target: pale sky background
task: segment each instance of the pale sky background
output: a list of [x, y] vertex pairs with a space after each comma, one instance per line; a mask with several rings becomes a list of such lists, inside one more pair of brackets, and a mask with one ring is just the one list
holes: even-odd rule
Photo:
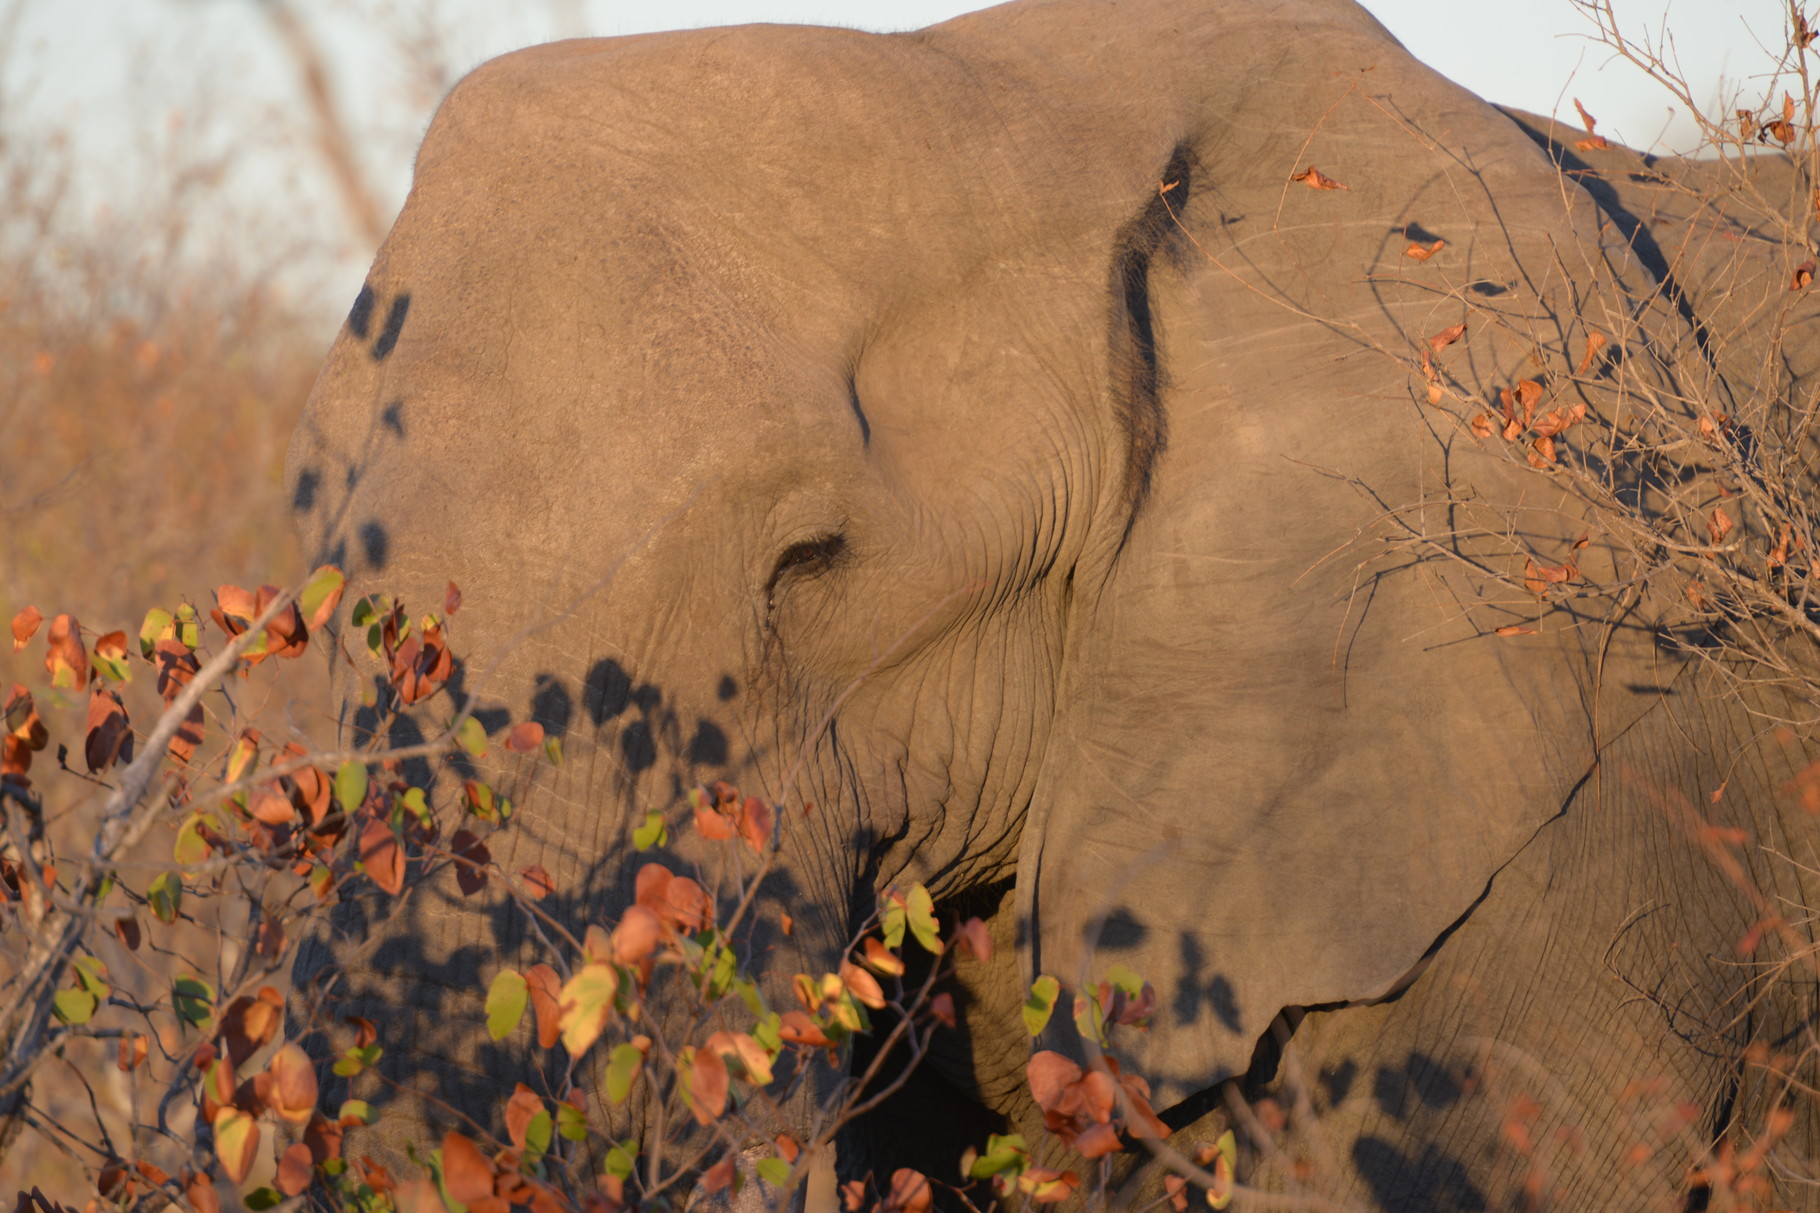
[[[205, 153], [218, 159], [204, 191], [215, 207], [186, 240], [202, 248], [210, 234], [224, 241], [292, 242], [325, 276], [292, 275], [287, 288], [307, 294], [355, 282], [371, 250], [349, 239], [342, 214], [287, 112], [297, 107], [297, 71], [250, 0], [1, 0], [0, 37], [0, 136], [43, 138], [60, 132], [70, 183], [65, 218], [77, 227], [130, 226], [139, 211], [176, 188], [182, 160]], [[367, 173], [389, 207], [402, 202], [412, 152], [446, 79], [403, 71], [399, 46], [417, 44], [456, 75], [494, 54], [549, 38], [763, 21], [810, 22], [882, 30], [917, 28], [984, 5], [958, 0], [678, 0], [638, 4], [615, 0], [293, 0], [337, 67], [336, 93], [357, 139]], [[1594, 25], [1571, 0], [1364, 0], [1368, 7], [1417, 57], [1489, 100], [1572, 120], [1575, 95], [1600, 119], [1600, 133], [1648, 150], [1691, 150], [1696, 129], [1672, 98], [1590, 38]], [[1628, 35], [1660, 44], [1664, 27], [1695, 99], [1719, 113], [1764, 102], [1786, 9], [1780, 0], [1609, 0]]]

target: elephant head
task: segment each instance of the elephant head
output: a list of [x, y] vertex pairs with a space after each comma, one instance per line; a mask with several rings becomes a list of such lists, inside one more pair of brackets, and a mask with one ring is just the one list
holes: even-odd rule
[[[1075, 980], [1121, 962], [1156, 984], [1163, 1009], [1132, 1057], [1167, 1107], [1243, 1070], [1281, 1008], [1371, 1001], [1393, 991], [1593, 770], [1600, 747], [1648, 710], [1647, 688], [1599, 682], [1599, 662], [1660, 663], [1652, 630], [1533, 572], [1572, 566], [1579, 586], [1624, 583], [1626, 552], [1558, 473], [1591, 462], [1623, 388], [1658, 380], [1679, 323], [1599, 209], [1505, 116], [1421, 65], [1350, 0], [1021, 0], [909, 35], [759, 26], [541, 46], [482, 65], [443, 102], [417, 159], [414, 187], [329, 358], [292, 448], [289, 472], [304, 536], [366, 583], [427, 604], [457, 581], [469, 688], [496, 721], [538, 719], [569, 754], [529, 797], [501, 864], [547, 867], [576, 920], [607, 913], [628, 888], [633, 828], [714, 778], [782, 801], [789, 834], [779, 894], [797, 929], [766, 944], [826, 969], [884, 887], [920, 879], [943, 901], [1011, 894], [1018, 991], [1039, 971]], [[453, 1074], [486, 1073], [485, 1048], [440, 1026], [451, 992], [524, 939], [509, 917], [438, 904], [373, 952], [371, 988], [421, 1015], [415, 1049]], [[1585, 427], [1544, 447], [1474, 430], [1473, 419], [1525, 378]], [[976, 1040], [1024, 1057], [1015, 1017], [972, 1025]], [[1446, 245], [1427, 261], [1404, 256], [1412, 239]]]

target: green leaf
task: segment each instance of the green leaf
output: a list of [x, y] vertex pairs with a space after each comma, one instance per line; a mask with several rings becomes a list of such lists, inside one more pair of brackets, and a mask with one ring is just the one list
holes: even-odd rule
[[1142, 996], [1143, 979], [1123, 964], [1115, 964], [1108, 973], [1107, 978], [1110, 985], [1126, 994], [1129, 998], [1136, 999]]
[[353, 814], [364, 802], [368, 787], [368, 770], [365, 763], [356, 759], [349, 759], [339, 767], [334, 778], [334, 796], [346, 814]]
[[73, 965], [74, 974], [80, 987], [101, 999], [106, 1000], [111, 994], [111, 989], [106, 980], [106, 967], [99, 959], [88, 956], [75, 958]]
[[333, 1072], [340, 1077], [352, 1077], [377, 1064], [384, 1051], [377, 1043], [361, 1047], [349, 1047], [333, 1065]]
[[611, 1103], [618, 1106], [628, 1098], [632, 1085], [640, 1071], [644, 1057], [643, 1051], [629, 1043], [623, 1043], [613, 1050], [605, 1078], [606, 1092]]
[[564, 759], [560, 738], [549, 734], [544, 741], [544, 751], [547, 759], [553, 767], [561, 767]]
[[495, 976], [491, 983], [485, 1004], [488, 1032], [494, 1040], [499, 1040], [510, 1034], [519, 1024], [526, 1009], [528, 998], [528, 983], [521, 974], [511, 969], [502, 969]]
[[126, 682], [131, 680], [131, 673], [128, 654], [123, 650], [119, 657], [110, 657], [98, 648], [91, 655], [91, 660], [97, 672], [116, 682]]
[[754, 1016], [762, 1019], [770, 1013], [763, 996], [754, 980], [747, 978], [738, 978], [732, 984], [732, 989], [741, 999]]
[[548, 1152], [552, 1139], [552, 1118], [546, 1109], [537, 1113], [526, 1127], [525, 1137], [526, 1155], [533, 1160]]
[[1059, 982], [1052, 976], [1046, 974], [1038, 977], [1031, 987], [1030, 997], [1024, 1002], [1022, 1010], [1023, 1021], [1030, 1036], [1038, 1036], [1046, 1026], [1052, 1014], [1060, 992]]
[[787, 1184], [792, 1165], [780, 1157], [775, 1156], [758, 1161], [756, 1171], [760, 1179], [773, 1188], [782, 1188]]
[[202, 1027], [210, 1021], [216, 997], [214, 987], [202, 979], [194, 976], [178, 976], [173, 982], [172, 1006], [181, 1019], [192, 1026]]
[[566, 1140], [578, 1142], [586, 1140], [588, 1135], [585, 1114], [580, 1110], [565, 1102], [557, 1105], [557, 1133]]
[[53, 1013], [62, 1023], [78, 1025], [89, 1023], [101, 1001], [94, 993], [82, 988], [69, 988], [57, 992], [53, 998]]
[[364, 627], [381, 620], [388, 611], [389, 605], [383, 595], [366, 595], [357, 601], [351, 611], [350, 622], [353, 627]]
[[[211, 849], [199, 830], [205, 819], [201, 813], [193, 813], [184, 822], [178, 832], [173, 849], [174, 862], [183, 866], [192, 866], [205, 862]], [[209, 824], [214, 824], [211, 818]]]
[[410, 787], [399, 798], [399, 803], [423, 824], [429, 824], [430, 814], [423, 789], [419, 787]]
[[161, 921], [168, 924], [174, 922], [180, 911], [182, 899], [182, 886], [180, 877], [174, 872], [165, 872], [154, 878], [148, 887], [146, 896], [153, 914]]
[[195, 607], [188, 603], [182, 603], [175, 612], [175, 638], [187, 649], [194, 650], [200, 644], [200, 634], [198, 617]]
[[479, 720], [469, 715], [462, 723], [457, 733], [456, 740], [460, 748], [476, 759], [486, 756], [488, 745], [486, 732]]
[[662, 813], [657, 810], [649, 810], [643, 825], [634, 831], [633, 838], [635, 848], [641, 851], [666, 844], [668, 840], [667, 831]]
[[158, 640], [165, 630], [174, 626], [174, 618], [170, 612], [160, 608], [152, 608], [146, 615], [138, 635], [140, 650], [143, 658], [150, 660]]
[[377, 1123], [379, 1115], [366, 1100], [348, 1099], [342, 1104], [337, 1115], [337, 1121], [355, 1120], [367, 1125]]
[[944, 949], [939, 936], [939, 926], [935, 918], [931, 894], [923, 884], [919, 883], [912, 887], [906, 901], [906, 916], [910, 932], [924, 949], [934, 955], [940, 955]]
[[638, 1151], [638, 1144], [635, 1139], [627, 1138], [616, 1144], [608, 1151], [603, 1172], [623, 1180], [630, 1178], [635, 1164]]
[[781, 1016], [775, 1011], [760, 1019], [751, 1031], [754, 1038], [774, 1061], [784, 1046], [781, 1037]]
[[243, 1198], [244, 1205], [255, 1213], [262, 1213], [266, 1210], [275, 1208], [284, 1201], [282, 1196], [276, 1189], [263, 1185], [246, 1194]]
[[1010, 1170], [1015, 1175], [1021, 1175], [1028, 1165], [1028, 1152], [1025, 1139], [1016, 1134], [1003, 1135], [990, 1135], [986, 1151], [976, 1158], [967, 1174], [974, 1179], [986, 1179]]

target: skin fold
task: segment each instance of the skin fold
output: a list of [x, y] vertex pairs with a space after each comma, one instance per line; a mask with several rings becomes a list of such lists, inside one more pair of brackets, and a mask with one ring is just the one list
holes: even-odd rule
[[[925, 881], [943, 909], [988, 917], [999, 952], [959, 975], [963, 1024], [908, 1092], [840, 1140], [844, 1176], [914, 1164], [947, 1178], [968, 1133], [1041, 1124], [1021, 1079], [1032, 1047], [1080, 1050], [1061, 1022], [1032, 1044], [1017, 1011], [1037, 972], [1077, 982], [1120, 962], [1156, 985], [1157, 1023], [1118, 1042], [1184, 1147], [1215, 1138], [1245, 1094], [1320, 1113], [1281, 1140], [1249, 1135], [1240, 1175], [1265, 1187], [1312, 1183], [1338, 1201], [1383, 1209], [1502, 1208], [1537, 1190], [1575, 1208], [1670, 1208], [1698, 1151], [1776, 1098], [1737, 1067], [1741, 1048], [1802, 1031], [1808, 986], [1793, 978], [1751, 993], [1732, 947], [1758, 914], [1691, 839], [1689, 806], [1797, 855], [1807, 821], [1783, 789], [1816, 757], [1808, 738], [1772, 732], [1658, 635], [1675, 590], [1539, 598], [1522, 587], [1524, 564], [1574, 562], [1582, 586], [1619, 586], [1631, 572], [1608, 518], [1466, 420], [1523, 375], [1607, 424], [1648, 385], [1690, 426], [1685, 378], [1723, 384], [1747, 367], [1683, 364], [1712, 275], [1670, 297], [1611, 189], [1563, 175], [1551, 142], [1417, 63], [1364, 10], [1340, 0], [1021, 0], [908, 35], [768, 26], [550, 44], [492, 60], [454, 88], [425, 137], [412, 190], [311, 395], [287, 465], [299, 529], [321, 556], [421, 612], [461, 585], [459, 685], [490, 729], [533, 718], [565, 746], [492, 851], [506, 871], [541, 863], [560, 892], [545, 908], [572, 923], [609, 920], [631, 901], [634, 828], [716, 778], [784, 804], [785, 853], [758, 909], [770, 972], [828, 971], [884, 887]], [[538, 957], [519, 914], [437, 888], [382, 926], [347, 916], [304, 957], [304, 976], [341, 959], [349, 999], [388, 1026], [396, 1077], [460, 1108], [493, 1107], [526, 1058], [482, 1031], [485, 975]], [[1808, 905], [1807, 870], [1752, 852], [1759, 887]], [[1451, 403], [1429, 404], [1417, 355], [1426, 348], [1450, 376]], [[1624, 358], [1571, 375], [1593, 328]], [[652, 1110], [601, 1103], [599, 1123], [638, 1133]], [[1698, 1109], [1678, 1131], [1650, 1136], [1647, 1107]], [[685, 835], [659, 856], [681, 868], [704, 857]], [[364, 727], [351, 675], [338, 669], [353, 736]], [[1439, 237], [1446, 250], [1419, 263], [1404, 248]], [[1344, 190], [1291, 181], [1313, 164]]]

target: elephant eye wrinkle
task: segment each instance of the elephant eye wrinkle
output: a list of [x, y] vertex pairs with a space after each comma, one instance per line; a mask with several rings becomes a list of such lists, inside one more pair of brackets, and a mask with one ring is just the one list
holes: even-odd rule
[[767, 610], [775, 609], [777, 587], [786, 577], [793, 578], [819, 575], [832, 567], [846, 550], [845, 536], [834, 533], [793, 544], [780, 554], [765, 587]]

